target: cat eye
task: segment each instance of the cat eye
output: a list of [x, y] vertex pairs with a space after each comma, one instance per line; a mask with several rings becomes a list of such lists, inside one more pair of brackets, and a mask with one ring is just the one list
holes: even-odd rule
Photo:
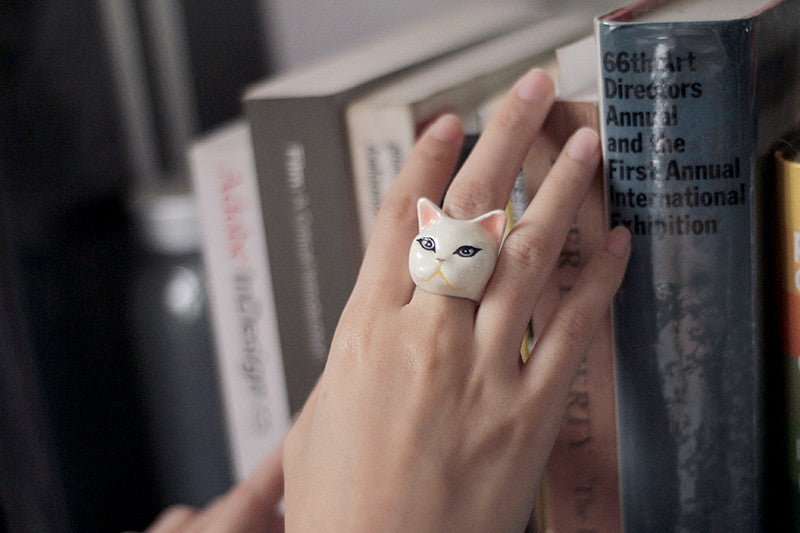
[[432, 251], [436, 251], [436, 245], [434, 239], [426, 236], [427, 237], [422, 237], [416, 240], [424, 250]]
[[466, 258], [472, 257], [478, 253], [482, 249], [467, 245], [465, 245], [458, 248], [453, 254], [458, 256]]

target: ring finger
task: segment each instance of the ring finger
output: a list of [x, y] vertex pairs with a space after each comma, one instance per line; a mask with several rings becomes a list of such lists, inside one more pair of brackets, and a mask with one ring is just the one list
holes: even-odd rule
[[[467, 160], [454, 178], [445, 196], [443, 210], [447, 215], [457, 219], [470, 219], [490, 211], [503, 208], [506, 204], [515, 179], [519, 173], [524, 159], [549, 110], [554, 98], [554, 87], [549, 75], [538, 69], [534, 69], [521, 78], [505, 96]], [[444, 305], [447, 309], [462, 308], [468, 312], [474, 311], [474, 303], [465, 299], [443, 299], [421, 290], [417, 299], [425, 302], [425, 306]], [[438, 298], [438, 303], [430, 302]]]
[[494, 318], [489, 321], [491, 334], [497, 336], [496, 341], [504, 343], [513, 338], [520, 339], [533, 311], [537, 299], [554, 266], [563, 246], [568, 231], [593, 179], [601, 154], [598, 133], [588, 128], [581, 128], [568, 140], [562, 152], [528, 207], [507, 238], [482, 303], [481, 313]]

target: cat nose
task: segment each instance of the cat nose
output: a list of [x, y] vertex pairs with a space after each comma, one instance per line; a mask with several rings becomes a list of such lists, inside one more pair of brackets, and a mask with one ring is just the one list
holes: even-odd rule
[[446, 260], [443, 258], [437, 258], [439, 257], [435, 258], [435, 261], [439, 263], [443, 262]]

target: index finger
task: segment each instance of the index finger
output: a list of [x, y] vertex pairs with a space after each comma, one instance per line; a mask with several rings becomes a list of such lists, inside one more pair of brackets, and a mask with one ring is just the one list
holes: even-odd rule
[[463, 138], [463, 131], [459, 118], [450, 114], [445, 114], [437, 119], [418, 140], [386, 195], [377, 214], [370, 240], [353, 294], [367, 294], [373, 298], [387, 299], [401, 305], [407, 304], [413, 290], [413, 283], [408, 272], [408, 250], [414, 236], [418, 231], [416, 208], [417, 200], [421, 197], [427, 197], [437, 201], [442, 197], [457, 163]]

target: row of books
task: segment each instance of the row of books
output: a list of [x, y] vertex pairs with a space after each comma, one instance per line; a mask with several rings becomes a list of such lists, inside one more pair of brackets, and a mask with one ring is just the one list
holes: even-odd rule
[[771, 226], [770, 154], [779, 138], [800, 127], [800, 8], [797, 1], [642, 1], [618, 8], [619, 2], [567, 3], [548, 11], [524, 2], [478, 3], [299, 71], [281, 74], [247, 90], [243, 120], [196, 142], [190, 154], [194, 186], [201, 213], [220, 372], [237, 477], [244, 477], [280, 440], [323, 369], [333, 331], [353, 285], [377, 206], [421, 130], [442, 111], [455, 112], [476, 135], [499, 94], [531, 66], [545, 68], [557, 79], [558, 98], [522, 169], [526, 195], [533, 195], [566, 138], [582, 124], [598, 128], [603, 140], [604, 162], [568, 238], [546, 294], [531, 319], [542, 325], [572, 283], [609, 223], [627, 225], [635, 239], [629, 271], [613, 309], [575, 379], [563, 425], [545, 475], [541, 503], [533, 522], [553, 530], [757, 530], [770, 514], [774, 523], [790, 520], [789, 497], [768, 500], [763, 489], [772, 471], [788, 470], [788, 459], [772, 463], [768, 438], [785, 436], [785, 415], [773, 426], [768, 410], [785, 406], [775, 358], [781, 316], [775, 308]]
[[[344, 114], [345, 107], [388, 81], [521, 27], [544, 14], [533, 10], [527, 2], [505, 1], [464, 5], [360, 47], [304, 68], [275, 76], [249, 89], [247, 116], [195, 142], [189, 155], [195, 194], [201, 217], [220, 376], [225, 399], [235, 477], [241, 479], [282, 439], [292, 416], [299, 410], [324, 365], [328, 344], [360, 262], [361, 244], [354, 206], [353, 182]], [[254, 153], [263, 156], [257, 173]], [[256, 128], [257, 115], [263, 115], [263, 128]]]

